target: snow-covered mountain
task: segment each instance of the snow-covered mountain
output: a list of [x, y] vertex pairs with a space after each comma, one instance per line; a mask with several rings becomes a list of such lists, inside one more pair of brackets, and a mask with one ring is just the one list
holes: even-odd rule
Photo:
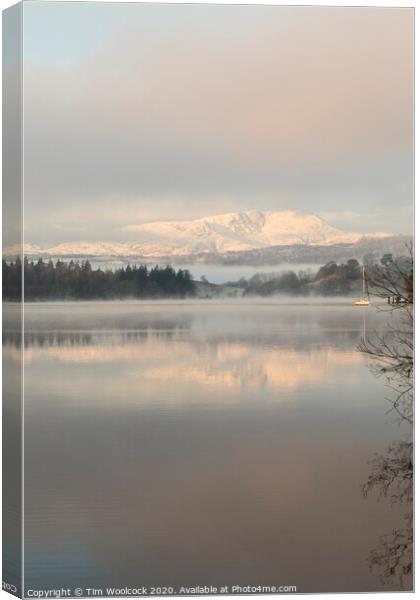
[[125, 227], [126, 231], [135, 232], [139, 240], [139, 245], [144, 252], [155, 254], [191, 254], [195, 252], [225, 253], [262, 248], [277, 245], [304, 244], [332, 244], [340, 241], [353, 242], [360, 238], [360, 234], [346, 233], [333, 228], [321, 218], [314, 215], [291, 211], [271, 212], [249, 211], [240, 213], [231, 213], [187, 221], [174, 221], [150, 223]]
[[[166, 221], [126, 226], [122, 232], [136, 233], [136, 242], [119, 243], [111, 242], [83, 242], [63, 243], [53, 247], [43, 249], [26, 243], [24, 251], [29, 257], [38, 255], [56, 257], [60, 256], [131, 257], [140, 257], [149, 258], [191, 256], [202, 254], [220, 255], [229, 252], [239, 252], [285, 245], [331, 245], [343, 243], [356, 243], [367, 234], [347, 232], [333, 227], [320, 217], [313, 214], [293, 211], [262, 212], [257, 210], [237, 213], [230, 213], [187, 221]], [[3, 252], [6, 256], [16, 254], [16, 248], [10, 247]], [[371, 233], [369, 237], [388, 237], [386, 233]]]

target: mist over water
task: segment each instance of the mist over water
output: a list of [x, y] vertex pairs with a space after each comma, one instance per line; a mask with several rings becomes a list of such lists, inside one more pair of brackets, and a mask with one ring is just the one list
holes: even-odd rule
[[[348, 300], [270, 299], [266, 301], [93, 302], [28, 304], [25, 308], [25, 460], [26, 586], [31, 588], [116, 585], [297, 585], [300, 592], [393, 590], [370, 570], [367, 559], [379, 536], [400, 524], [400, 508], [362, 497], [360, 487], [369, 472], [369, 459], [402, 433], [387, 411], [383, 383], [372, 376], [356, 347], [363, 335], [386, 326], [385, 316], [371, 307], [361, 310]], [[13, 363], [19, 356], [12, 327], [4, 332], [5, 360]]]
[[[225, 283], [231, 281], [237, 281], [243, 277], [247, 279], [258, 273], [267, 273], [279, 275], [288, 271], [292, 271], [296, 272], [309, 270], [315, 273], [322, 264], [293, 264], [284, 263], [277, 265], [260, 265], [256, 266], [248, 265], [225, 265], [206, 263], [179, 264], [175, 262], [170, 261], [171, 266], [176, 269], [180, 268], [189, 270], [195, 280], [199, 280], [203, 276], [207, 278], [209, 282], [219, 284]], [[89, 260], [93, 268], [110, 269], [114, 270], [132, 264], [137, 261], [125, 260], [120, 260], [104, 261], [93, 258]], [[165, 266], [166, 262], [156, 261], [161, 266]], [[148, 266], [153, 267], [156, 263], [150, 262]]]
[[277, 265], [261, 265], [257, 266], [243, 265], [222, 265], [200, 264], [193, 264], [180, 267], [189, 269], [192, 274], [194, 279], [200, 279], [203, 275], [212, 283], [222, 284], [231, 281], [237, 281], [242, 278], [249, 279], [258, 273], [264, 273], [280, 275], [286, 272], [291, 271], [298, 273], [300, 271], [310, 271], [315, 273], [321, 265], [311, 264], [284, 264]]

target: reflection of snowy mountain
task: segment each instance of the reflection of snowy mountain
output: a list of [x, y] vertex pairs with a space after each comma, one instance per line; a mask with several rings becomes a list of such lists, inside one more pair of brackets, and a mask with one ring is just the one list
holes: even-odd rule
[[[98, 243], [81, 242], [67, 243], [44, 249], [25, 243], [25, 253], [29, 256], [44, 256], [137, 257], [153, 259], [163, 257], [193, 257], [201, 254], [215, 257], [229, 253], [239, 253], [286, 246], [332, 246], [338, 244], [353, 244], [364, 238], [362, 234], [342, 231], [333, 227], [316, 215], [292, 211], [269, 212], [250, 211], [239, 213], [232, 213], [186, 221], [169, 221], [126, 226], [125, 231], [136, 235], [137, 240], [133, 243], [102, 242]], [[388, 235], [383, 233], [369, 234], [369, 238], [384, 239]], [[5, 252], [6, 256], [16, 254], [17, 248], [8, 248]]]

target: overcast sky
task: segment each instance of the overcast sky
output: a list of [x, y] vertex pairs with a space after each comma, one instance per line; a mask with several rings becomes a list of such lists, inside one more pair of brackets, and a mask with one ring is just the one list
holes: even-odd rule
[[111, 240], [130, 241], [136, 237], [123, 231], [124, 226], [156, 220], [185, 219], [232, 211], [297, 209], [322, 215], [334, 226], [353, 231], [411, 232], [412, 221], [412, 175], [413, 13], [412, 9], [71, 3], [28, 2], [24, 4], [24, 35], [25, 200], [26, 240], [42, 245], [75, 240]]

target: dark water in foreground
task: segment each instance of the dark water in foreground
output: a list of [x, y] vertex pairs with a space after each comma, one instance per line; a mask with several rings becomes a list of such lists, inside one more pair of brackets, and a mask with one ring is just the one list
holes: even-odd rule
[[[220, 304], [204, 303], [122, 303], [36, 304], [26, 307], [25, 392], [25, 528], [26, 589], [62, 587], [236, 585], [296, 585], [300, 592], [398, 590], [401, 584], [382, 582], [377, 571], [369, 572], [369, 555], [381, 536], [401, 524], [401, 508], [371, 496], [364, 500], [360, 487], [370, 472], [369, 459], [404, 433], [387, 412], [384, 383], [374, 378], [355, 348], [366, 331], [385, 327], [385, 319], [372, 307], [363, 310], [345, 302], [316, 304], [258, 303]], [[13, 337], [6, 334], [6, 360], [14, 361]]]

